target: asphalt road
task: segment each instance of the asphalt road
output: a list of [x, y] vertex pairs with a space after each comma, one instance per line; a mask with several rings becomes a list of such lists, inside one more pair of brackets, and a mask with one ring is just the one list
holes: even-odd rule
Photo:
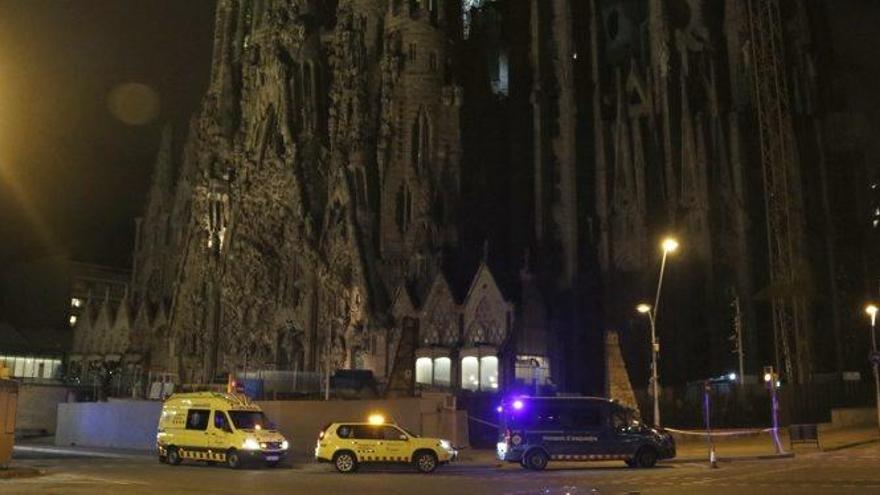
[[47, 453], [17, 452], [16, 465], [45, 469], [46, 475], [30, 479], [0, 480], [0, 494], [151, 494], [365, 494], [416, 494], [421, 495], [444, 494], [589, 495], [627, 494], [799, 494], [880, 494], [880, 446], [876, 443], [836, 452], [799, 455], [792, 459], [722, 463], [717, 470], [702, 464], [665, 464], [649, 470], [628, 469], [622, 463], [552, 464], [547, 471], [539, 473], [525, 471], [517, 465], [494, 466], [459, 463], [441, 467], [432, 475], [420, 475], [406, 468], [366, 469], [351, 475], [339, 475], [327, 464], [304, 463], [273, 469], [230, 470], [224, 467], [190, 463], [179, 466], [162, 465], [150, 457], [122, 456], [115, 458], [71, 456]]

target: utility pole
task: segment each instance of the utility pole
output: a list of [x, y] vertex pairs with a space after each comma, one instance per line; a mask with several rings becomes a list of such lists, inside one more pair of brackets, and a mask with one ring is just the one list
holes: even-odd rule
[[871, 323], [871, 341], [872, 351], [870, 357], [871, 360], [875, 383], [875, 397], [877, 410], [878, 426], [880, 426], [880, 370], [878, 370], [878, 359], [880, 359], [880, 355], [878, 355], [878, 350], [876, 338], [876, 319], [878, 311], [878, 306], [874, 304], [868, 304], [865, 309], [865, 312], [869, 315]]

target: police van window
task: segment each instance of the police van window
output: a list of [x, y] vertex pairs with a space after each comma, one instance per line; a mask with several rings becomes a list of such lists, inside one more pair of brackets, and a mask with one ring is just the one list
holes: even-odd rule
[[192, 409], [187, 412], [186, 430], [206, 430], [208, 425], [210, 410]]
[[229, 422], [228, 421], [225, 414], [221, 411], [214, 411], [214, 428], [224, 430], [228, 429]]
[[594, 428], [602, 426], [602, 416], [600, 408], [589, 405], [585, 405], [578, 407], [570, 407], [563, 415], [563, 423], [566, 428], [578, 429], [587, 428]]
[[337, 428], [336, 434], [340, 438], [351, 438], [353, 432], [351, 426], [347, 425], [342, 425]]
[[631, 422], [627, 416], [626, 412], [621, 410], [616, 410], [612, 412], [611, 419], [611, 424], [612, 428], [616, 430], [628, 426]]
[[526, 422], [528, 427], [538, 430], [558, 429], [562, 427], [560, 415], [561, 411], [557, 405], [553, 404], [542, 403], [536, 402], [534, 412]]

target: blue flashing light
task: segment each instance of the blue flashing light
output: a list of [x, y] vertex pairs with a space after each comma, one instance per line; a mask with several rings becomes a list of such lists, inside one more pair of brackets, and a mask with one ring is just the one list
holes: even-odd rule
[[516, 410], [521, 410], [524, 408], [524, 404], [522, 400], [515, 400], [513, 403], [513, 408]]

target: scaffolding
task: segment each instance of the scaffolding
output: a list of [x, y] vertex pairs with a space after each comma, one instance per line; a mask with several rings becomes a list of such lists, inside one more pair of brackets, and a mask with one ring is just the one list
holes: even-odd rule
[[785, 69], [785, 58], [779, 0], [748, 0], [751, 64], [754, 83], [755, 110], [757, 115], [763, 176], [769, 258], [770, 290], [777, 370], [782, 370], [787, 379], [796, 383], [808, 382], [811, 372], [806, 300], [800, 295], [798, 281], [804, 281], [803, 228], [803, 216], [800, 178], [797, 166], [797, 153]]

